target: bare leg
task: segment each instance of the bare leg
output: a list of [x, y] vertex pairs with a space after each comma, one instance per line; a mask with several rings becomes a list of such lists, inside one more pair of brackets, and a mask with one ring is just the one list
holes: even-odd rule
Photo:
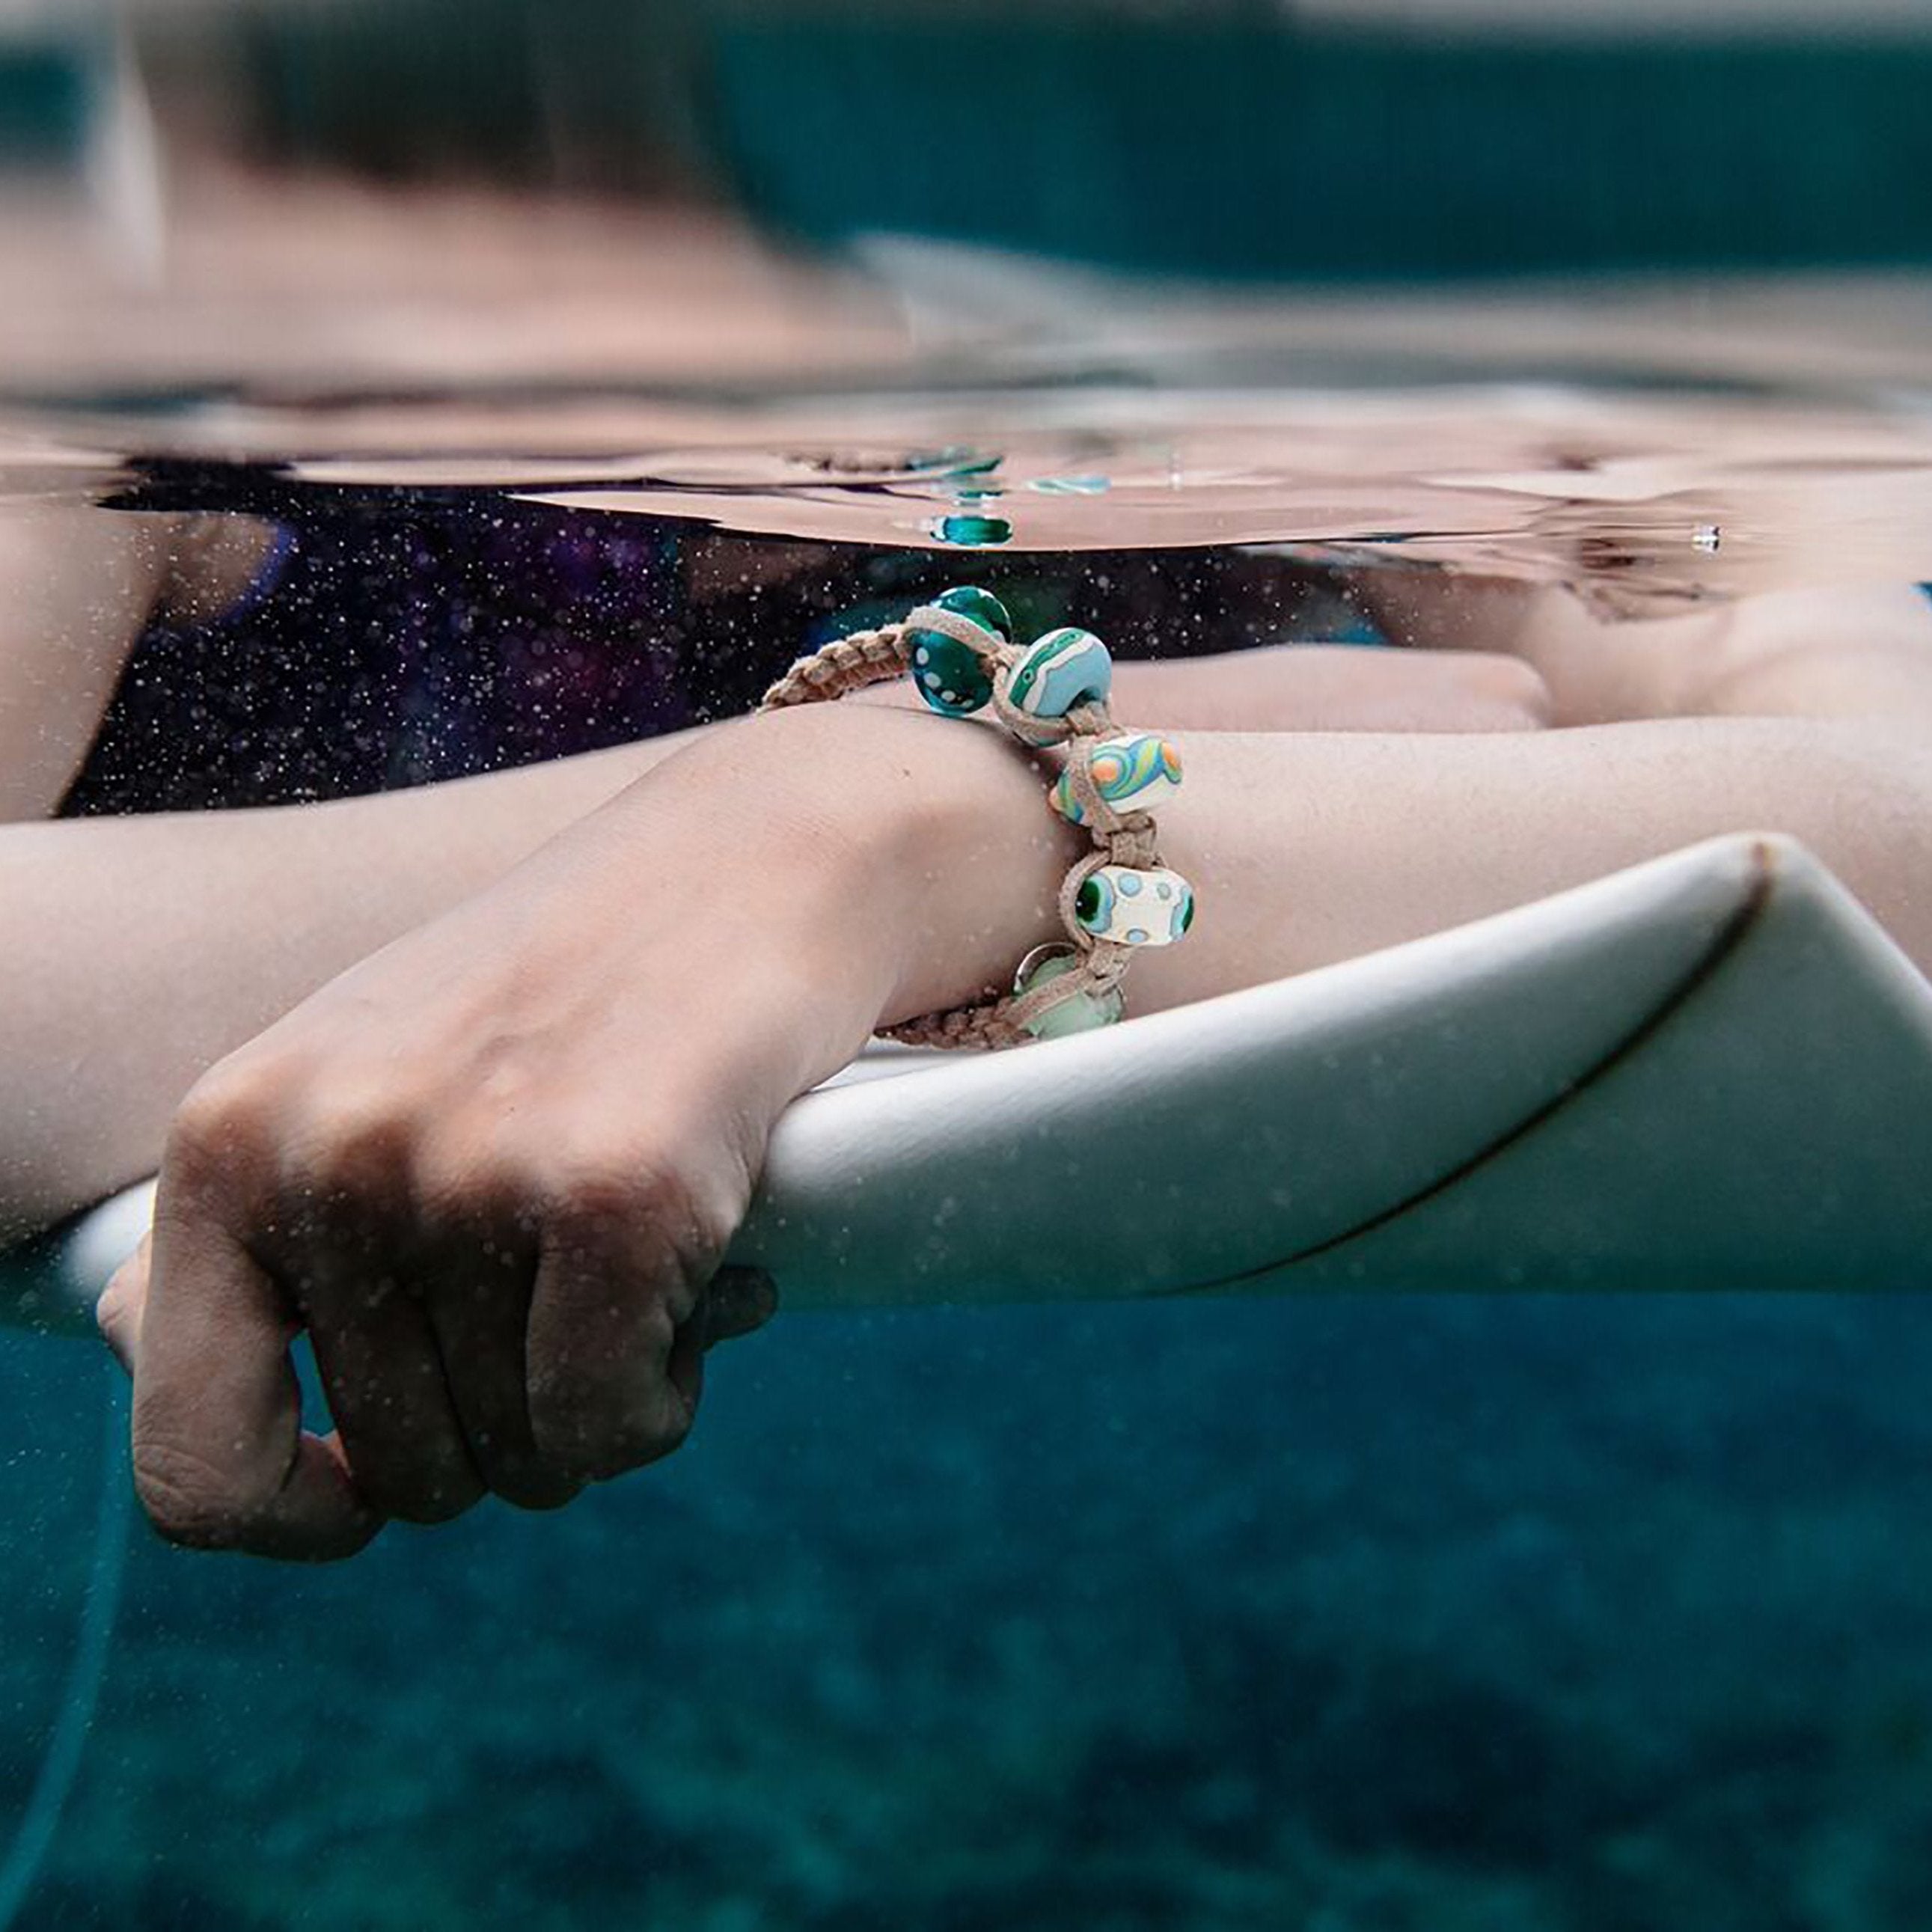
[[0, 824], [40, 818], [55, 810], [84, 758], [140, 627], [157, 611], [183, 622], [214, 616], [242, 594], [272, 541], [270, 527], [252, 518], [117, 513], [72, 503], [10, 509], [0, 524]]
[[1597, 618], [1569, 591], [1427, 571], [1365, 572], [1354, 586], [1363, 602], [1400, 641], [1430, 650], [1484, 650], [1511, 653], [1535, 669], [1550, 694], [1553, 724], [1575, 725], [1666, 717], [1762, 716], [1932, 717], [1932, 602], [1912, 586], [1780, 592], [1663, 618], [1618, 621]]
[[[1539, 729], [1551, 722], [1551, 699], [1540, 673], [1522, 656], [1477, 649], [1396, 650], [1309, 644], [1268, 647], [1204, 658], [1121, 665], [1116, 672], [1115, 711], [1134, 724], [1200, 730], [1481, 733]], [[891, 685], [863, 694], [868, 701], [917, 710], [920, 701], [904, 685]]]

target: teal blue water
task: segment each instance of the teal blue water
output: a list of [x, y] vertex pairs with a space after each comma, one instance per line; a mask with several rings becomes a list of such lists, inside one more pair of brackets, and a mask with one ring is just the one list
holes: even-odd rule
[[[26, 1927], [332, 1928], [646, 1925], [899, 1928], [1350, 1927], [1586, 1932], [1921, 1928], [1932, 1912], [1932, 1558], [1923, 1523], [1932, 1448], [1932, 1302], [1405, 1300], [784, 1320], [718, 1358], [699, 1438], [676, 1460], [551, 1519], [488, 1510], [445, 1532], [393, 1533], [346, 1569], [292, 1573], [171, 1553], [140, 1538], [92, 1749]], [[16, 1802], [44, 1733], [82, 1569], [98, 1386], [84, 1348], [11, 1339], [0, 1346], [10, 1478], [0, 1493], [8, 1564], [2, 1794]]]

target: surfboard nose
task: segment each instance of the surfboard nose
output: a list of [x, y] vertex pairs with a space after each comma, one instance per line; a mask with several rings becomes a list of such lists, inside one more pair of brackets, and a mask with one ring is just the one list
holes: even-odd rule
[[[1932, 1232], [1895, 1205], [1932, 1150], [1932, 992], [1862, 908], [1802, 848], [1780, 837], [1744, 836], [1714, 841], [1519, 910], [1366, 958], [1021, 1054], [920, 1067], [906, 1078], [807, 1096], [782, 1122], [740, 1252], [777, 1276], [788, 1306], [1143, 1294], [1217, 1287], [1736, 1286], [1794, 1278], [1894, 1281], [1932, 1248]], [[1819, 1220], [1817, 1174], [1828, 1171], [1836, 1209]]]

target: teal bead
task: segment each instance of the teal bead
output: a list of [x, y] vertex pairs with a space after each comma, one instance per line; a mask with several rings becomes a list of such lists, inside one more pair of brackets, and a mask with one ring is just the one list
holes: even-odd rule
[[979, 452], [964, 446], [950, 446], [940, 450], [914, 453], [906, 459], [905, 467], [910, 471], [952, 478], [984, 475], [998, 469], [1004, 461], [1004, 455]]
[[[980, 710], [992, 700], [992, 676], [980, 651], [955, 638], [934, 630], [915, 627], [908, 633], [910, 675], [921, 698], [931, 708], [947, 716], [966, 716]], [[976, 586], [949, 589], [932, 600], [933, 605], [966, 620], [985, 634], [987, 652], [1011, 640], [1012, 626], [1009, 614], [998, 599]]]
[[922, 699], [933, 710], [948, 716], [966, 716], [982, 709], [992, 700], [992, 681], [980, 656], [968, 646], [938, 632], [915, 630], [908, 638], [912, 647], [910, 673]]
[[[1084, 992], [1071, 996], [1026, 1024], [1023, 1030], [1031, 1037], [1043, 1040], [1070, 1036], [1118, 1022], [1125, 1012], [1124, 997], [1116, 986], [1102, 993]], [[1060, 978], [1078, 967], [1078, 956], [1069, 948], [1051, 949], [1023, 962], [1013, 989], [1019, 995]]]
[[963, 586], [947, 590], [931, 601], [934, 606], [964, 617], [989, 632], [1001, 643], [1010, 643], [1014, 632], [1011, 618], [1004, 604], [993, 594], [976, 586]]
[[989, 515], [961, 514], [940, 517], [932, 526], [933, 535], [940, 542], [962, 548], [995, 548], [1010, 542], [1013, 533], [1011, 522], [1004, 518]]
[[[1024, 716], [1058, 722], [1083, 704], [1104, 702], [1111, 690], [1112, 660], [1105, 645], [1093, 633], [1070, 626], [1048, 632], [1030, 645], [1016, 664], [1006, 689], [1013, 708]], [[1042, 733], [1039, 742], [1052, 742], [1058, 730]]]

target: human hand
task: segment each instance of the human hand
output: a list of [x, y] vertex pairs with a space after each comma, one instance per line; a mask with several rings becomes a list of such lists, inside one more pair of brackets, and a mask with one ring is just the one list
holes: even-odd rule
[[[172, 1540], [304, 1558], [350, 1554], [390, 1518], [438, 1522], [492, 1492], [536, 1508], [675, 1448], [692, 1424], [705, 1348], [770, 1314], [771, 1285], [718, 1266], [747, 1202], [770, 1124], [790, 1098], [849, 1059], [902, 991], [919, 870], [904, 818], [880, 806], [908, 730], [972, 748], [946, 722], [810, 713], [754, 722], [673, 759], [485, 892], [362, 962], [212, 1071], [180, 1109], [166, 1147], [152, 1249], [120, 1274], [101, 1304], [103, 1330], [134, 1376], [134, 1474], [150, 1516]], [[303, 1434], [290, 1345], [304, 1330], [311, 1340], [336, 1432]]]

